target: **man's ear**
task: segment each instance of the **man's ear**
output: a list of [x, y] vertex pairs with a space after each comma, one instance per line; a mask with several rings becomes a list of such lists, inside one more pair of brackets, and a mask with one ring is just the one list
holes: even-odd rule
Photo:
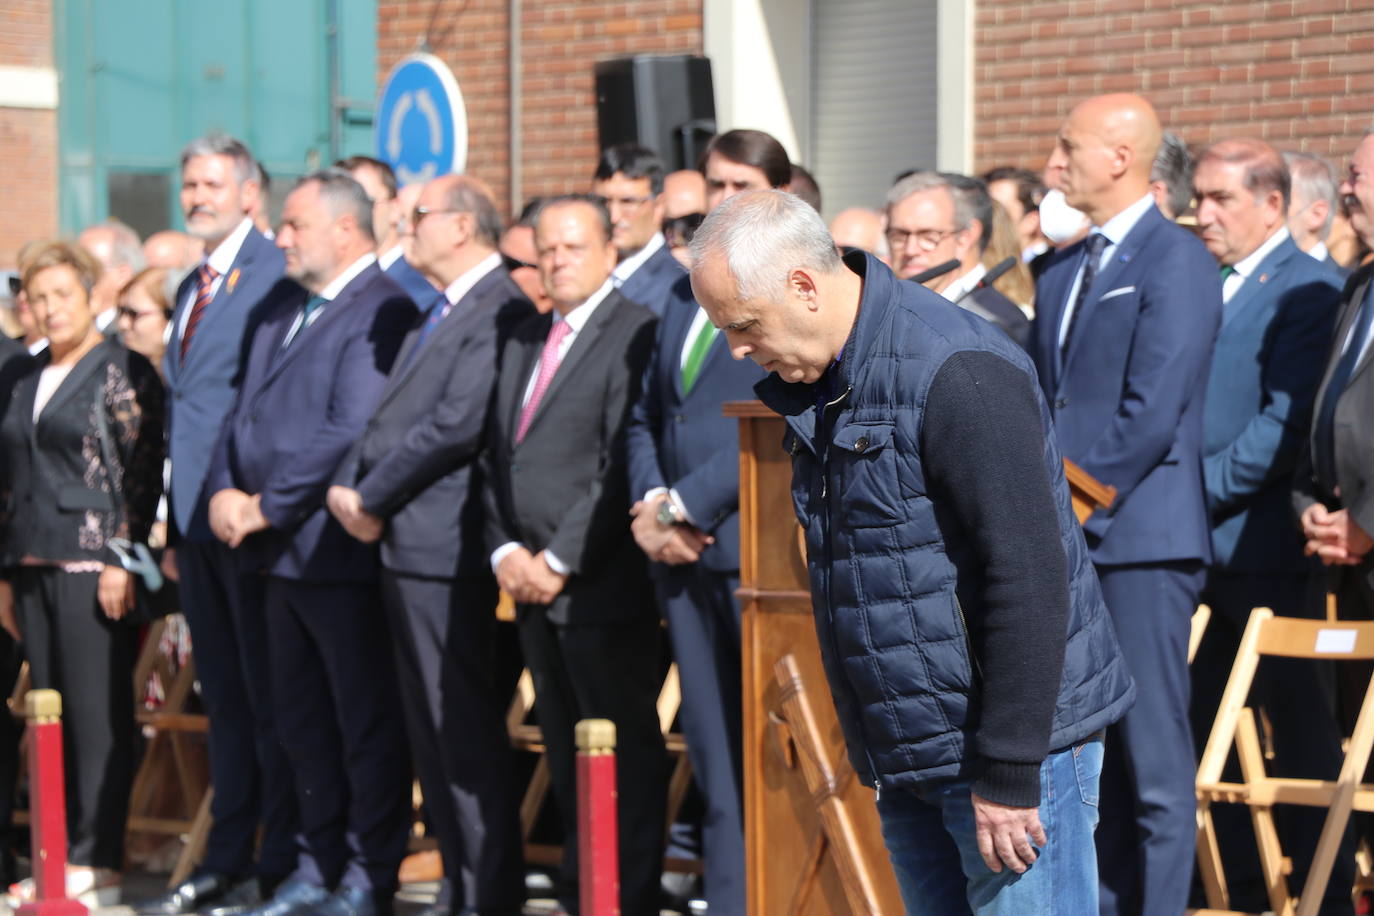
[[810, 270], [803, 268], [794, 268], [789, 272], [787, 284], [790, 292], [805, 303], [810, 310], [815, 311], [819, 309], [819, 301], [818, 290], [815, 278]]

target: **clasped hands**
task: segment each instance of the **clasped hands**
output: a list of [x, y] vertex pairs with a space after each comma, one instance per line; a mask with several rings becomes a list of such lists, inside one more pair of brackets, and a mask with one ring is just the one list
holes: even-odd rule
[[224, 489], [214, 494], [209, 503], [209, 524], [216, 537], [232, 548], [238, 547], [247, 536], [271, 527], [261, 510], [261, 498], [259, 494], [251, 495], [237, 489]]
[[502, 558], [496, 571], [497, 583], [517, 602], [527, 604], [549, 604], [562, 592], [568, 577], [559, 573], [549, 566], [544, 551], [532, 555], [524, 545], [511, 550]]
[[384, 528], [384, 523], [382, 519], [364, 509], [361, 496], [357, 490], [340, 485], [333, 485], [328, 490], [326, 500], [328, 509], [350, 535], [364, 543], [373, 543], [381, 538]]
[[1318, 556], [1324, 565], [1359, 565], [1374, 546], [1374, 539], [1350, 517], [1346, 509], [1331, 511], [1319, 503], [1314, 503], [1301, 514], [1301, 525], [1306, 541], [1305, 554]]
[[629, 511], [632, 518], [631, 528], [634, 539], [649, 560], [670, 565], [682, 565], [698, 561], [703, 550], [715, 541], [714, 537], [687, 523], [664, 525], [657, 520], [658, 506], [671, 498], [665, 494], [655, 499], [637, 501]]

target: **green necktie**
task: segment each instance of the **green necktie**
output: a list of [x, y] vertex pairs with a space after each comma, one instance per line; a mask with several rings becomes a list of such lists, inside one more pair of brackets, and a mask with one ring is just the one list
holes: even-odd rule
[[1229, 277], [1235, 270], [1234, 266], [1228, 265], [1223, 265], [1220, 269], [1220, 277], [1223, 285]]
[[682, 388], [684, 393], [690, 391], [699, 374], [708, 352], [717, 332], [717, 328], [707, 322], [700, 329], [689, 351], [687, 359], [682, 368]]
[[283, 348], [287, 347], [305, 331], [313, 314], [329, 302], [327, 298], [317, 295], [312, 295], [304, 304], [300, 320], [283, 344]]

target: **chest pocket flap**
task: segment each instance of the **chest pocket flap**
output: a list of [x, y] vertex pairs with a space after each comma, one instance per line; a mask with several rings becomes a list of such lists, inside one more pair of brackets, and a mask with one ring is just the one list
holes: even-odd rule
[[829, 458], [832, 498], [838, 501], [843, 521], [851, 527], [885, 527], [900, 521], [901, 497], [898, 476], [899, 465], [895, 437], [895, 427], [893, 421], [848, 422], [833, 432]]

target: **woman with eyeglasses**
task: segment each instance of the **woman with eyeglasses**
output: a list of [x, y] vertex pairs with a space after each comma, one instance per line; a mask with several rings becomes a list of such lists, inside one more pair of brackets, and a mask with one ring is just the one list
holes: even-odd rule
[[[40, 247], [24, 265], [23, 286], [37, 325], [50, 343], [16, 387], [0, 428], [1, 469], [0, 520], [4, 581], [0, 583], [0, 622], [23, 641], [34, 688], [54, 688], [62, 694], [67, 774], [68, 855], [67, 896], [91, 906], [107, 906], [117, 900], [135, 743], [132, 682], [137, 630], [121, 620], [133, 606], [134, 583], [110, 545], [112, 538], [146, 542], [162, 484], [162, 384], [147, 360], [113, 339], [105, 339], [95, 323], [89, 295], [100, 273], [90, 253], [69, 243], [53, 242]], [[34, 899], [32, 879], [10, 886], [12, 907]]]
[[169, 273], [166, 269], [150, 267], [142, 270], [130, 279], [118, 294], [117, 325], [121, 342], [130, 350], [144, 357], [161, 374], [161, 367], [171, 329], [172, 301], [175, 283], [169, 292]]

